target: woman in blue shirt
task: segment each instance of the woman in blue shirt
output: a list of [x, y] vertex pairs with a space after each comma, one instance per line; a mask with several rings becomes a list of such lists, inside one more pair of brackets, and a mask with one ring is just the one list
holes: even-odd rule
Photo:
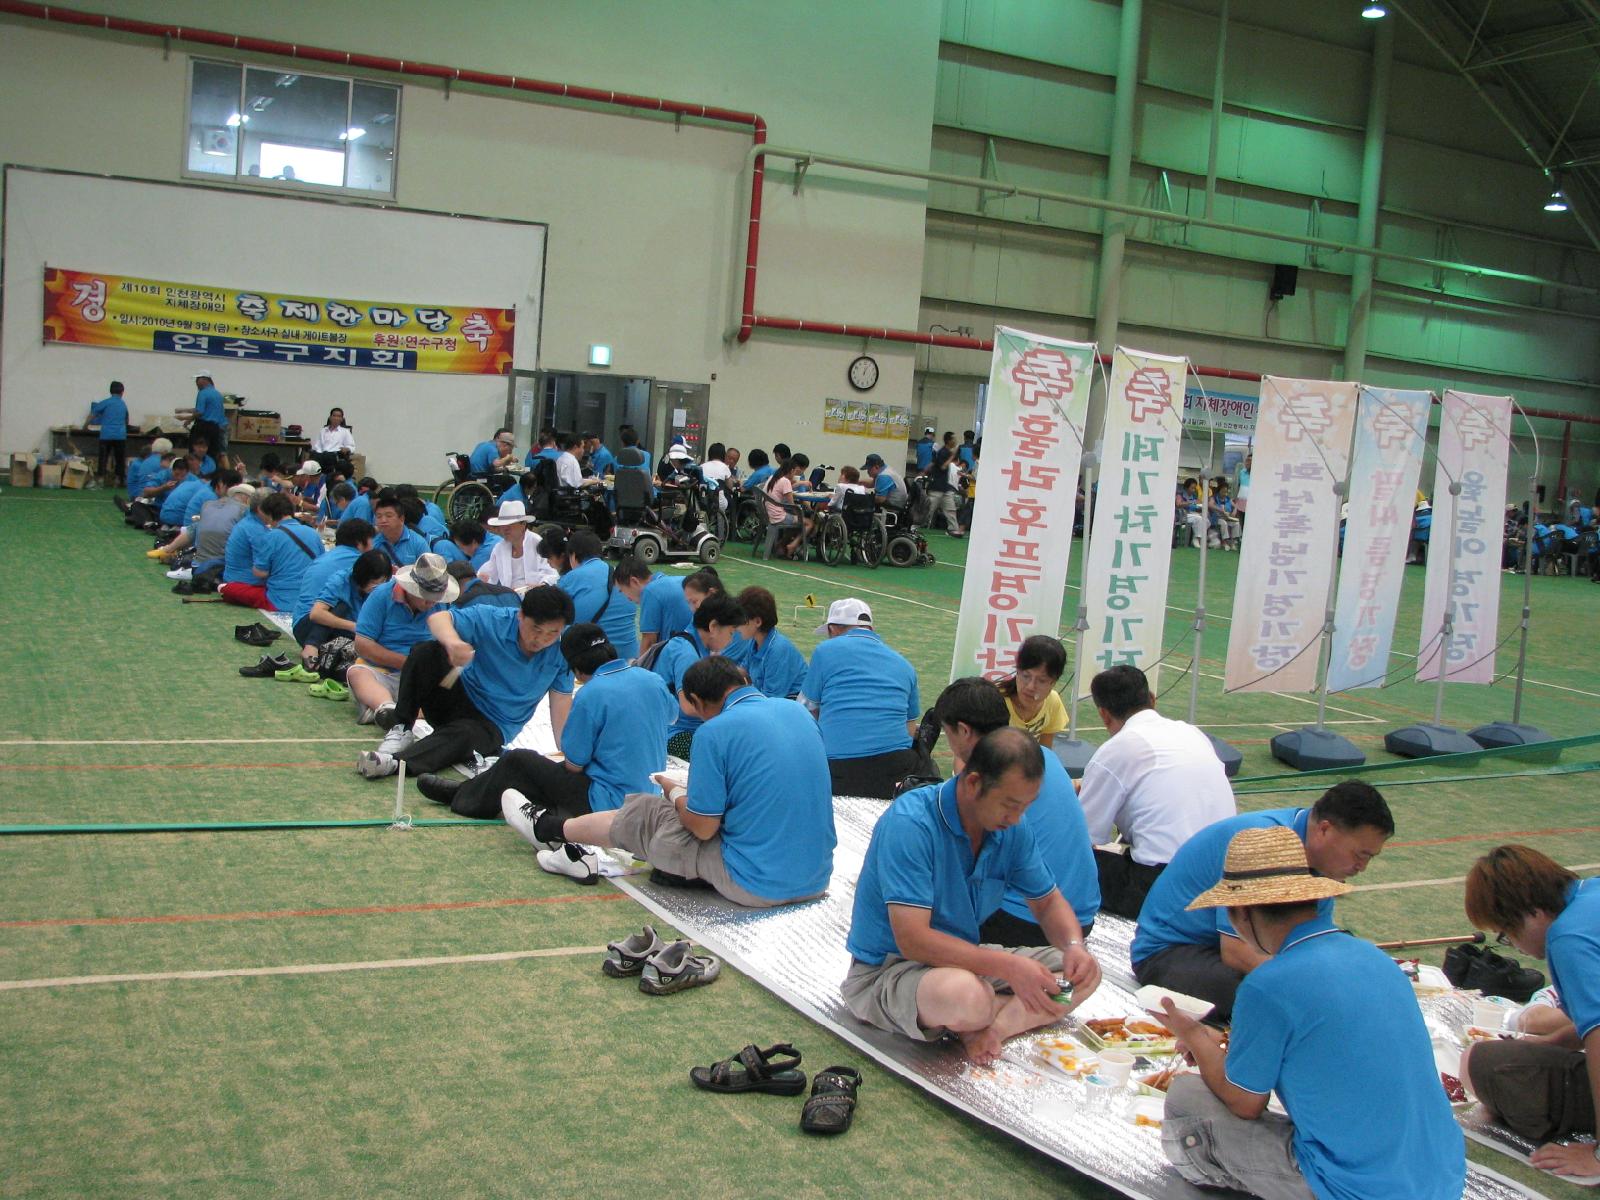
[[767, 696], [774, 698], [795, 698], [799, 693], [809, 666], [805, 657], [776, 627], [778, 622], [775, 598], [769, 590], [759, 587], [751, 587], [743, 590], [736, 599], [748, 618], [742, 631], [750, 647], [742, 662], [754, 685]]

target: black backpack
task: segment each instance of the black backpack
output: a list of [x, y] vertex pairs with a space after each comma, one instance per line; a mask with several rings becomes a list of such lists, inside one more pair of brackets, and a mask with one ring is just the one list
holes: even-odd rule
[[687, 632], [680, 631], [672, 633], [668, 638], [656, 642], [636, 660], [636, 665], [648, 670], [654, 670], [656, 663], [667, 644], [676, 639], [693, 640]]

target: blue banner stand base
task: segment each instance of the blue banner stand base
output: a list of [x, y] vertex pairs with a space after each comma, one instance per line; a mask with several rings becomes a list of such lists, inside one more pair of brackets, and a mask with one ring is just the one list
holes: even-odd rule
[[1552, 741], [1551, 735], [1534, 726], [1511, 722], [1492, 722], [1470, 730], [1468, 735], [1476, 744], [1484, 749], [1503, 749], [1522, 746], [1530, 747], [1529, 753], [1506, 755], [1517, 760], [1547, 763], [1559, 762], [1561, 755], [1560, 749], [1541, 749], [1539, 744]]
[[1463, 753], [1475, 753], [1483, 748], [1469, 736], [1456, 728], [1422, 722], [1392, 731], [1385, 735], [1384, 743], [1386, 751], [1402, 757], [1414, 758]]
[[1081, 778], [1088, 763], [1097, 747], [1080, 739], [1069, 739], [1057, 734], [1051, 747], [1071, 778], [1076, 780]]
[[1223, 765], [1226, 777], [1232, 778], [1237, 775], [1241, 767], [1243, 759], [1243, 752], [1219, 738], [1202, 730], [1210, 743], [1216, 755]]
[[1297, 770], [1308, 771], [1357, 767], [1365, 763], [1366, 755], [1344, 736], [1325, 728], [1305, 727], [1279, 734], [1271, 738], [1270, 749], [1274, 758]]

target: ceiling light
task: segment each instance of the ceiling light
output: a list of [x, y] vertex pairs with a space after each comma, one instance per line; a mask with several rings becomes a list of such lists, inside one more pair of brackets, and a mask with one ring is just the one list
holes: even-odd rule
[[226, 122], [227, 126], [236, 128], [244, 124], [248, 123], [249, 117], [236, 112], [229, 116]]
[[1379, 0], [1371, 0], [1364, 7], [1360, 15], [1365, 19], [1383, 19], [1389, 14], [1386, 5]]
[[1562, 213], [1569, 211], [1569, 205], [1563, 191], [1558, 187], [1551, 192], [1543, 207], [1545, 212]]
[[339, 135], [339, 140], [352, 141], [365, 136], [366, 132], [365, 128], [352, 126]]

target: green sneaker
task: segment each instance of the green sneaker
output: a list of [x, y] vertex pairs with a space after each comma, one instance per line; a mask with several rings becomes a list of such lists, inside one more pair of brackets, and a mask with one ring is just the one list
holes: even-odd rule
[[306, 669], [302, 664], [297, 663], [286, 670], [281, 670], [274, 673], [274, 678], [278, 681], [312, 683], [321, 682], [321, 677], [315, 672]]
[[309, 696], [332, 701], [349, 701], [351, 693], [347, 687], [332, 679], [322, 679], [315, 683], [311, 684], [308, 689]]

